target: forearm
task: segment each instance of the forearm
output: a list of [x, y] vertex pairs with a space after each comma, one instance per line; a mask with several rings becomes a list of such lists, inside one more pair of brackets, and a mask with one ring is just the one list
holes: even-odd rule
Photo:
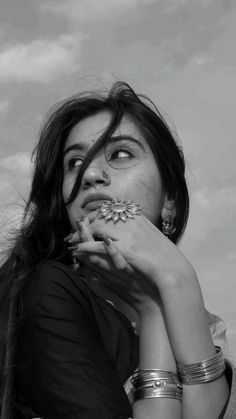
[[[157, 304], [155, 308], [144, 310], [140, 316], [140, 358], [139, 369], [162, 369], [166, 371], [171, 371], [176, 372], [176, 364], [172, 350], [167, 333], [162, 313]], [[133, 419], [181, 419], [181, 403], [179, 400], [167, 398], [155, 398], [151, 399], [142, 399], [135, 402], [133, 409]]]
[[[174, 281], [168, 286], [163, 287], [161, 294], [164, 308], [164, 314], [169, 336], [174, 353], [175, 359], [179, 362], [186, 364], [190, 364], [207, 359], [215, 355], [215, 347], [209, 330], [207, 314], [205, 309], [200, 287], [195, 273], [186, 281]], [[193, 385], [184, 385], [182, 405], [184, 419], [206, 419], [214, 419], [218, 417], [222, 410], [228, 397], [228, 386], [224, 376], [216, 380], [208, 383]]]

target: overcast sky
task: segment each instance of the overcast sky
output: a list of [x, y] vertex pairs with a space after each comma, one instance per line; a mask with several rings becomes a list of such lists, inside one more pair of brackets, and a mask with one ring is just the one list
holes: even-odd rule
[[236, 143], [235, 139], [236, 99], [236, 55], [235, 51], [236, 29], [236, 2], [232, 0], [22, 0], [2, 0], [0, 15], [0, 189], [1, 203], [0, 220], [1, 224], [7, 220], [13, 226], [17, 224], [23, 201], [29, 190], [31, 165], [30, 156], [35, 143], [40, 125], [48, 109], [56, 102], [80, 90], [107, 87], [114, 81], [119, 79], [129, 82], [134, 89], [150, 96], [163, 112], [171, 126], [177, 132], [184, 149], [187, 162], [187, 177], [190, 190], [191, 206], [189, 224], [180, 248], [195, 267], [202, 287], [207, 309], [222, 316], [228, 325], [228, 338], [236, 357], [236, 250], [235, 240], [236, 222]]

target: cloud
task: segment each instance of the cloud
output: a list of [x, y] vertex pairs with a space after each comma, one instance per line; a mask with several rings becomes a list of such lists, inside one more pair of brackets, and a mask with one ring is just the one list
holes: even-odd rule
[[0, 160], [0, 189], [1, 193], [0, 212], [0, 226], [1, 230], [0, 245], [0, 249], [4, 247], [4, 243], [10, 230], [15, 228], [18, 226], [22, 216], [26, 198], [28, 194], [30, 184], [32, 164], [30, 152], [21, 152], [14, 155], [9, 156]]
[[203, 188], [198, 190], [193, 193], [193, 197], [198, 205], [199, 206], [206, 209], [210, 211], [214, 209], [218, 209], [226, 206], [234, 211], [236, 207], [236, 190], [235, 186], [229, 186], [221, 189], [214, 190], [212, 191], [207, 188]]
[[191, 195], [191, 206], [189, 222], [182, 243], [183, 248], [186, 253], [195, 257], [202, 264], [205, 258], [216, 260], [225, 257], [228, 261], [233, 259], [232, 249], [234, 249], [235, 236], [234, 238], [236, 211], [236, 187], [232, 185], [219, 188], [209, 186], [193, 191]]
[[0, 160], [0, 170], [2, 169], [5, 173], [7, 172], [11, 172], [11, 173], [16, 175], [23, 174], [28, 175], [30, 172], [32, 165], [31, 160], [31, 156], [29, 152], [21, 152], [7, 157], [6, 157]]
[[93, 0], [79, 0], [81, 1], [73, 0], [52, 0], [50, 1], [40, 2], [39, 9], [44, 12], [49, 12], [55, 15], [59, 15], [68, 18], [77, 22], [85, 23], [89, 23], [105, 20], [110, 18], [122, 16], [124, 14], [130, 11], [131, 12], [137, 8], [154, 3], [155, 3], [155, 0], [99, 0], [101, 1]]
[[[21, 152], [14, 155], [9, 156], [0, 160], [0, 174], [1, 206], [8, 205], [9, 202], [23, 202], [27, 195], [29, 190], [29, 185], [31, 177], [32, 170], [31, 155], [29, 152]], [[0, 217], [1, 218], [3, 214], [1, 212]]]
[[216, 189], [210, 187], [199, 189], [193, 192], [191, 197], [192, 201], [193, 210], [192, 215], [192, 228], [197, 231], [197, 230], [201, 229], [201, 224], [200, 220], [205, 222], [202, 225], [205, 232], [205, 236], [208, 236], [210, 232], [214, 231], [223, 227], [227, 228], [228, 227], [235, 225], [236, 201], [236, 188], [233, 184]]
[[34, 40], [29, 43], [19, 43], [5, 49], [0, 52], [0, 80], [8, 82], [14, 81], [19, 82], [33, 82], [50, 83], [57, 77], [64, 74], [68, 75], [77, 71], [80, 65], [79, 61], [82, 45], [87, 35], [76, 33], [78, 34], [64, 35], [60, 36], [57, 40], [49, 40], [45, 39]]
[[8, 113], [10, 105], [10, 103], [7, 97], [5, 97], [0, 100], [0, 115], [6, 115]]
[[[191, 1], [189, 0], [165, 0], [163, 7], [165, 13], [173, 13], [180, 8], [189, 7], [187, 6], [192, 6]], [[213, 0], [195, 0], [195, 4], [196, 4], [200, 6], [206, 7], [212, 4], [213, 2]]]

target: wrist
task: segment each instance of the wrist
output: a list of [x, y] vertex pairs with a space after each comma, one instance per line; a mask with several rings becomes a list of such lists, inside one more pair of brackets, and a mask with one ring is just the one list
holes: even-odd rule
[[150, 299], [144, 302], [140, 305], [139, 314], [140, 322], [143, 321], [158, 321], [159, 317], [162, 316], [162, 310], [160, 304], [161, 303]]
[[170, 294], [174, 289], [174, 293], [179, 290], [189, 288], [196, 287], [200, 288], [198, 280], [197, 275], [192, 265], [188, 261], [174, 269], [171, 265], [164, 271], [160, 272], [157, 266], [152, 268], [151, 281], [158, 291], [162, 298], [165, 293]]
[[175, 359], [179, 362], [187, 364], [197, 362], [202, 359], [213, 356], [215, 352], [214, 346], [209, 328], [207, 313], [205, 308], [200, 286], [197, 278], [196, 275], [181, 280], [175, 277], [172, 283], [172, 287], [166, 286], [161, 294], [166, 325], [171, 343], [174, 351]]
[[195, 271], [193, 271], [188, 273], [173, 273], [171, 272], [166, 274], [159, 283], [159, 290], [162, 303], [164, 306], [172, 301], [179, 306], [180, 310], [181, 310], [182, 305], [186, 306], [190, 303], [196, 305], [204, 307], [204, 304], [201, 290], [199, 282]]
[[150, 368], [158, 368], [163, 369], [169, 371], [176, 372], [176, 363], [170, 343], [166, 328], [165, 322], [162, 311], [161, 307], [149, 307], [144, 310], [140, 313], [140, 361], [139, 368], [143, 369]]

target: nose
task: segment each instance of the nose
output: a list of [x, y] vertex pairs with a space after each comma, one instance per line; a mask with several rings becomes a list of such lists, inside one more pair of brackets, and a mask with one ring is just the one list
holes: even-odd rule
[[110, 184], [111, 180], [109, 175], [102, 165], [101, 166], [92, 162], [86, 169], [83, 175], [81, 185], [83, 189], [87, 189], [91, 187], [93, 187], [97, 185], [102, 185], [106, 186]]

